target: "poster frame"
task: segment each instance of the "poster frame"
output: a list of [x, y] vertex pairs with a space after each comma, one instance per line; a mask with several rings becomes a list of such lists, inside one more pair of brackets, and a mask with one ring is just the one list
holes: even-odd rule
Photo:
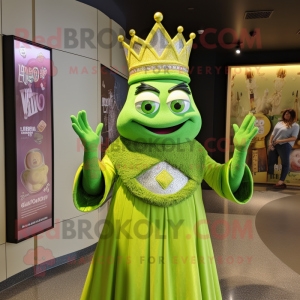
[[[12, 35], [3, 35], [3, 78], [4, 100], [4, 120], [5, 154], [5, 186], [6, 208], [6, 241], [10, 243], [19, 243], [53, 228], [54, 228], [54, 148], [53, 103], [53, 68], [52, 49], [44, 45]], [[50, 54], [50, 88], [51, 95], [50, 99], [51, 117], [51, 144], [52, 160], [51, 164], [52, 172], [52, 197], [51, 201], [52, 211], [52, 219], [51, 226], [39, 231], [33, 233], [18, 240], [18, 231], [17, 222], [18, 210], [17, 187], [17, 182], [18, 178], [17, 173], [17, 151], [16, 128], [16, 108], [15, 103], [16, 99], [15, 88], [15, 52], [14, 41], [16, 40], [26, 43], [31, 45], [49, 50]], [[10, 166], [7, 165], [9, 161]]]

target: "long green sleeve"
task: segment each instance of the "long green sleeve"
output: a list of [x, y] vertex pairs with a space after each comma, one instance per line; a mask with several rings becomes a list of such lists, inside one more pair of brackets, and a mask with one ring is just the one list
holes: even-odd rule
[[95, 151], [89, 151], [85, 150], [84, 154], [83, 169], [82, 184], [84, 189], [88, 194], [93, 195], [97, 195], [101, 194], [104, 188], [104, 181], [102, 173], [100, 167], [99, 167], [97, 150]]
[[240, 204], [245, 204], [251, 199], [253, 191], [253, 182], [251, 172], [248, 166], [246, 165], [242, 175], [241, 181], [236, 191], [234, 193], [231, 187], [230, 180], [230, 170], [233, 159], [224, 164], [220, 164], [216, 162], [207, 154], [204, 166], [204, 176], [203, 178], [211, 188], [215, 190], [218, 195], [231, 201]]
[[244, 174], [245, 166], [245, 162], [247, 154], [247, 152], [240, 151], [237, 149], [235, 149], [230, 168], [229, 177], [230, 186], [233, 193], [237, 191], [241, 183]]
[[107, 196], [114, 182], [116, 174], [116, 171], [112, 163], [106, 155], [100, 163], [99, 159], [97, 162], [99, 167], [101, 171], [102, 181], [101, 185], [103, 184], [102, 192], [97, 195], [93, 195], [87, 192], [83, 187], [83, 164], [81, 164], [76, 173], [74, 181], [73, 190], [73, 199], [75, 207], [80, 211], [84, 211], [85, 212], [94, 210], [101, 206], [105, 203]]

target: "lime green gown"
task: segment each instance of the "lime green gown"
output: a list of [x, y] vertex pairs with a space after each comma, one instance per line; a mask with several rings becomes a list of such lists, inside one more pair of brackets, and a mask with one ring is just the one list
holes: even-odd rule
[[[111, 300], [217, 300], [222, 299], [213, 251], [202, 198], [201, 183], [203, 179], [222, 197], [241, 204], [246, 203], [251, 198], [253, 191], [252, 177], [249, 169], [246, 165], [241, 185], [236, 192], [232, 193], [229, 183], [229, 169], [231, 161], [222, 165], [212, 160], [203, 147], [195, 140], [181, 145], [181, 151], [175, 148], [171, 151], [161, 150], [145, 144], [145, 148], [136, 148], [137, 144], [120, 137], [110, 147], [108, 152], [99, 164], [104, 176], [105, 188], [103, 195], [92, 196], [85, 193], [81, 183], [83, 165], [80, 166], [75, 177], [73, 193], [74, 205], [81, 211], [87, 212], [98, 208], [104, 203], [111, 187], [114, 183], [112, 199], [108, 213], [88, 274], [80, 300], [94, 299]], [[188, 180], [184, 188], [169, 195], [158, 195], [143, 187], [138, 180], [139, 176], [160, 163], [166, 162], [186, 176]]]

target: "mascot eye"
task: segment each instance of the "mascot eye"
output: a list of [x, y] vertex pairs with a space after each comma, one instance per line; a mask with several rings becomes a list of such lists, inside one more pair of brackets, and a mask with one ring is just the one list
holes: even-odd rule
[[176, 90], [172, 92], [171, 92], [167, 100], [167, 105], [169, 106], [170, 110], [176, 114], [180, 114], [184, 113], [189, 110], [190, 106], [190, 99], [187, 93], [184, 92], [180, 90]]
[[147, 101], [143, 101], [135, 103], [135, 106], [138, 111], [143, 114], [151, 114], [155, 113], [158, 109], [160, 105], [160, 104], [154, 101], [146, 100]]
[[257, 126], [255, 127], [259, 126], [259, 120], [256, 119], [255, 122], [254, 126]]
[[262, 126], [264, 125], [264, 120], [259, 120], [259, 125]]
[[158, 96], [155, 94], [151, 92], [146, 92], [146, 91], [137, 95], [136, 99], [135, 100], [135, 106], [138, 112], [139, 112], [142, 114], [152, 114], [156, 112], [159, 108], [160, 104], [160, 100]]
[[170, 102], [168, 102], [168, 105], [171, 111], [178, 114], [186, 112], [190, 107], [190, 102], [186, 100], [174, 100]]

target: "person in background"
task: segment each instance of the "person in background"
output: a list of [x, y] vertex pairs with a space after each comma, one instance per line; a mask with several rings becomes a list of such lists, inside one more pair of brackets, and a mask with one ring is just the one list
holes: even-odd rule
[[272, 133], [269, 144], [268, 168], [268, 172], [272, 178], [274, 174], [274, 164], [278, 164], [278, 156], [280, 156], [282, 163], [282, 169], [280, 179], [276, 185], [273, 187], [277, 189], [282, 189], [286, 188], [286, 184], [283, 183], [289, 171], [289, 166], [290, 164], [289, 159], [291, 150], [298, 136], [299, 132], [299, 126], [296, 122], [296, 114], [295, 110], [291, 109], [285, 109], [282, 115], [282, 121], [278, 122], [275, 127]]

